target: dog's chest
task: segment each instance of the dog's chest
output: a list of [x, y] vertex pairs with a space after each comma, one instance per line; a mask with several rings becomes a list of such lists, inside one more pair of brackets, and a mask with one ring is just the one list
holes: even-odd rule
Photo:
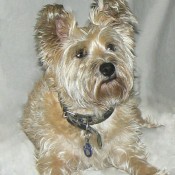
[[100, 133], [102, 141], [102, 148], [100, 149], [98, 145], [97, 138], [97, 136], [93, 134], [92, 135], [89, 140], [89, 142], [92, 148], [92, 155], [91, 157], [87, 157], [84, 152], [84, 145], [86, 144], [86, 140], [84, 138], [84, 131], [81, 131], [80, 138], [73, 138], [75, 139], [66, 144], [70, 152], [72, 152], [75, 157], [77, 157], [77, 160], [80, 167], [82, 166], [87, 168], [92, 166], [98, 169], [104, 168], [105, 167], [109, 167], [109, 166], [112, 162], [112, 161], [117, 159], [117, 155], [122, 153], [125, 147], [130, 145], [131, 143], [136, 142], [138, 136], [136, 130], [137, 130], [135, 125], [130, 124], [125, 121], [119, 119], [118, 121], [117, 121], [112, 118], [111, 118], [106, 121], [100, 124], [93, 126], [96, 130]]

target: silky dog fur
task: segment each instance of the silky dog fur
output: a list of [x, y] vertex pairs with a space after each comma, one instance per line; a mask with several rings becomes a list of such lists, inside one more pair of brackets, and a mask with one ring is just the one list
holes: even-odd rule
[[[36, 46], [44, 72], [40, 80], [36, 83], [34, 88], [30, 95], [24, 111], [24, 115], [21, 122], [23, 130], [35, 146], [36, 160], [37, 169], [41, 175], [62, 175], [83, 174], [83, 171], [91, 167], [96, 170], [112, 167], [123, 170], [132, 175], [167, 175], [167, 173], [158, 169], [147, 162], [147, 156], [144, 145], [140, 141], [140, 127], [154, 127], [155, 125], [142, 118], [137, 102], [133, 86], [134, 78], [134, 49], [135, 45], [134, 38], [134, 28], [136, 21], [127, 4], [124, 0], [96, 0], [91, 7], [89, 22], [85, 27], [79, 27], [72, 13], [66, 11], [62, 5], [46, 5], [39, 13], [35, 29]], [[85, 156], [83, 150], [83, 146], [85, 142], [85, 131], [69, 123], [66, 118], [63, 109], [63, 103], [73, 113], [86, 114], [94, 116], [98, 120], [110, 107], [115, 108], [110, 117], [101, 123], [92, 125], [92, 126], [101, 136], [103, 144], [101, 149], [98, 147], [95, 135], [91, 134], [90, 141], [93, 148], [93, 154], [90, 158]], [[105, 65], [105, 70], [101, 70], [101, 65]]]

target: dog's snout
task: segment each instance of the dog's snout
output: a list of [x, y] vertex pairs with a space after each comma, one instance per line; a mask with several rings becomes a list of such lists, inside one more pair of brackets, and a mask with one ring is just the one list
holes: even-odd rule
[[102, 65], [101, 63], [100, 70], [100, 71], [104, 76], [109, 77], [114, 74], [115, 70], [115, 66], [111, 63], [103, 63]]

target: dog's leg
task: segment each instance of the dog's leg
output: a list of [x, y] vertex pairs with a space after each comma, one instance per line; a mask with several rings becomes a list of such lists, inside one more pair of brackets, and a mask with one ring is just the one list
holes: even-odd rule
[[39, 172], [40, 175], [74, 175], [72, 174], [78, 175], [82, 175], [82, 173], [78, 171], [77, 172], [78, 161], [74, 158], [73, 158], [70, 160], [63, 160], [58, 158], [58, 156], [54, 155], [50, 155], [46, 156], [38, 158], [37, 163], [37, 168]]
[[167, 175], [169, 174], [164, 171], [161, 171], [157, 169], [157, 168], [150, 164], [145, 160], [140, 159], [137, 157], [132, 157], [127, 160], [128, 162], [126, 166], [126, 163], [124, 168], [122, 164], [122, 167], [119, 166], [119, 168], [120, 168], [127, 172], [131, 175]]
[[[133, 175], [167, 175], [169, 174], [164, 171], [161, 171], [149, 163], [147, 161], [145, 156], [141, 153], [142, 151], [135, 153], [132, 151], [121, 149], [117, 149], [119, 150], [115, 150], [112, 154], [113, 156], [111, 156], [112, 158], [110, 159], [112, 164], [117, 168], [126, 171], [128, 174]], [[138, 148], [134, 148], [138, 151], [140, 151], [136, 149]], [[115, 158], [114, 156], [115, 154], [116, 156]]]
[[68, 175], [71, 173], [67, 170], [69, 169], [66, 169], [63, 161], [58, 159], [57, 157], [52, 155], [53, 156], [45, 156], [38, 159], [37, 164], [37, 168], [39, 172], [40, 175], [61, 175], [63, 174]]
[[132, 175], [168, 175], [164, 172], [159, 170], [155, 167], [150, 164], [145, 160], [140, 159], [137, 157], [132, 157], [131, 159], [130, 157], [128, 169], [127, 171]]

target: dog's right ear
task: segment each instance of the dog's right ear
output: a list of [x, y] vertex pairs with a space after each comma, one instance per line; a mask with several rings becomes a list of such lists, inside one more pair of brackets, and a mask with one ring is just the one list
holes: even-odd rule
[[46, 68], [49, 66], [54, 64], [54, 60], [55, 60], [57, 56], [57, 60], [58, 58], [59, 51], [63, 43], [71, 34], [75, 28], [76, 26], [76, 22], [73, 15], [72, 14], [65, 11], [62, 5], [56, 5], [47, 5], [40, 11], [38, 16], [37, 21], [35, 28], [35, 32], [36, 46], [40, 59], [42, 65]]

